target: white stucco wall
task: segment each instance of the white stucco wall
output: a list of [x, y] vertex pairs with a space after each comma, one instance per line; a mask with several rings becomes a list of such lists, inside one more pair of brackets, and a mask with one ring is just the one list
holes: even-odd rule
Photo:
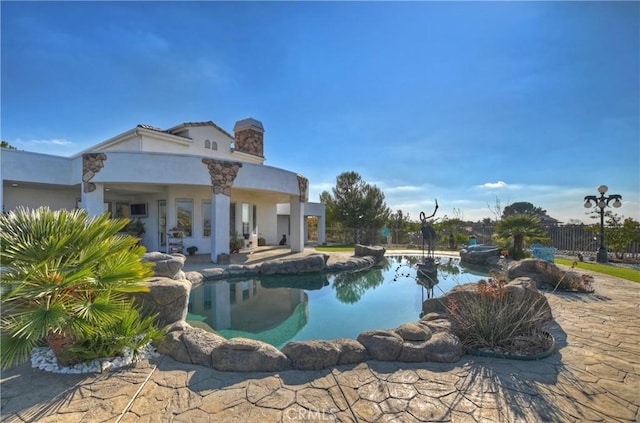
[[80, 181], [72, 176], [72, 159], [68, 158], [37, 153], [6, 149], [0, 149], [0, 171], [2, 176], [2, 180], [23, 182], [46, 183], [50, 184], [71, 185]]
[[19, 206], [23, 206], [29, 208], [36, 208], [46, 206], [53, 210], [59, 210], [61, 209], [72, 210], [76, 208], [80, 193], [79, 189], [68, 188], [64, 189], [57, 187], [49, 189], [36, 189], [20, 187], [14, 187], [5, 185], [3, 189], [3, 203], [4, 211], [8, 212], [14, 210]]
[[141, 136], [131, 136], [125, 139], [124, 139], [116, 144], [106, 146], [99, 151], [141, 151], [142, 148], [141, 143]]

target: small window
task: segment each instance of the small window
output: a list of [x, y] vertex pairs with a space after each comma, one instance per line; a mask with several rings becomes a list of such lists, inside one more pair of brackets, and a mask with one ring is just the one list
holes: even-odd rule
[[211, 148], [211, 144], [210, 140], [205, 140], [204, 145], [205, 149], [209, 149]]
[[211, 148], [212, 150], [216, 150], [217, 152], [218, 148], [217, 142], [213, 141], [211, 144]]

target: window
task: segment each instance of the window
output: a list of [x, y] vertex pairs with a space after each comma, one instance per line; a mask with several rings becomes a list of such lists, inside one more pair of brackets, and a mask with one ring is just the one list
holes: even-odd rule
[[211, 148], [211, 144], [210, 140], [206, 140], [205, 139], [204, 144], [205, 149], [209, 149]]
[[218, 147], [217, 142], [213, 141], [211, 144], [211, 149], [214, 150], [218, 150]]
[[177, 224], [178, 230], [182, 231], [185, 237], [193, 237], [193, 200], [187, 199], [183, 200], [176, 200]]
[[202, 201], [202, 211], [203, 233], [203, 237], [211, 237], [211, 201]]

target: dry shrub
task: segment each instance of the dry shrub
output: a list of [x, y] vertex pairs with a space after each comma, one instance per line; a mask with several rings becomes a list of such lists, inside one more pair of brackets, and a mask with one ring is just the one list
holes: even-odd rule
[[546, 298], [531, 290], [518, 287], [507, 287], [504, 279], [495, 279], [491, 278], [487, 281], [483, 280], [477, 283], [475, 290], [469, 295], [460, 295], [450, 299], [449, 304], [449, 309], [454, 331], [466, 348], [528, 354], [532, 344], [540, 343], [547, 338], [542, 329], [547, 319]]

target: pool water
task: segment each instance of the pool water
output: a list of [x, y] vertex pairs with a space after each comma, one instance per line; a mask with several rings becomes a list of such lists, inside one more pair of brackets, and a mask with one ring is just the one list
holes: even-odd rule
[[209, 282], [193, 289], [190, 296], [188, 321], [193, 326], [213, 330], [227, 338], [242, 337], [260, 340], [280, 348], [290, 341], [347, 338], [355, 339], [363, 331], [374, 329], [391, 329], [405, 323], [419, 320], [423, 301], [429, 298], [440, 296], [457, 285], [477, 281], [487, 275], [461, 267], [457, 258], [439, 258], [437, 283], [433, 285], [416, 276], [416, 264], [422, 261], [422, 256], [389, 256], [381, 266], [363, 271], [328, 274], [285, 275], [239, 280]]

